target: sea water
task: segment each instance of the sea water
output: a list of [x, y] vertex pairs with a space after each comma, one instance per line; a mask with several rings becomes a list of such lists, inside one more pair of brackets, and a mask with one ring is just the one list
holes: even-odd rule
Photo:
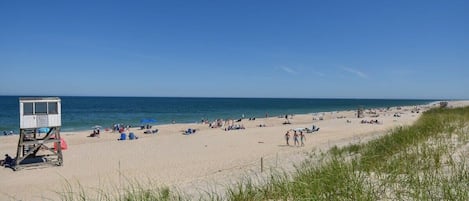
[[[74, 131], [87, 130], [96, 125], [100, 125], [104, 127], [110, 127], [114, 124], [119, 123], [127, 125], [139, 126], [142, 119], [156, 119], [154, 124], [187, 123], [199, 122], [204, 119], [208, 120], [221, 119], [232, 119], [273, 116], [289, 114], [301, 114], [345, 110], [355, 110], [359, 107], [368, 108], [382, 108], [398, 106], [426, 104], [437, 100], [409, 100], [387, 99], [307, 99], [285, 98], [187, 98], [165, 97], [77, 97], [65, 96], [61, 98], [62, 106], [62, 131]], [[0, 96], [0, 132], [13, 130], [17, 134], [19, 129], [19, 96]]]

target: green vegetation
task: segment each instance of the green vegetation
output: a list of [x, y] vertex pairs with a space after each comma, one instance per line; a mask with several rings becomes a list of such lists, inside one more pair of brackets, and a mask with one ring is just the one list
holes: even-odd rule
[[[325, 153], [313, 153], [311, 158], [297, 167], [295, 173], [273, 173], [268, 180], [261, 185], [256, 185], [254, 181], [246, 179], [234, 186], [229, 188], [225, 194], [207, 193], [200, 198], [193, 198], [184, 196], [177, 192], [172, 192], [167, 188], [158, 188], [154, 190], [147, 190], [149, 186], [137, 185], [131, 185], [124, 194], [118, 197], [106, 196], [102, 194], [95, 199], [88, 198], [82, 189], [78, 193], [61, 193], [63, 200], [153, 200], [231, 200], [235, 201], [274, 200], [440, 200], [469, 200], [469, 165], [465, 158], [469, 150], [467, 146], [469, 138], [469, 107], [453, 109], [433, 109], [424, 113], [421, 117], [413, 126], [397, 128], [387, 135], [363, 144], [355, 144], [344, 147], [334, 147]], [[67, 191], [72, 192], [72, 188]]]

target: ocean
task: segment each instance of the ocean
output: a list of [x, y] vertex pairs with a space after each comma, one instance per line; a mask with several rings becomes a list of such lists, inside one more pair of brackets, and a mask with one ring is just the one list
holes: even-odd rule
[[[203, 119], [213, 120], [218, 118], [227, 119], [237, 119], [243, 116], [246, 118], [255, 117], [276, 116], [288, 114], [307, 114], [321, 112], [344, 110], [354, 110], [359, 107], [370, 108], [377, 108], [426, 104], [437, 100], [409, 100], [387, 99], [309, 99], [275, 98], [187, 98], [165, 97], [77, 97], [65, 96], [61, 98], [62, 107], [62, 131], [68, 132], [73, 131], [90, 130], [92, 126], [99, 125], [110, 128], [113, 124], [120, 123], [127, 125], [139, 126], [141, 119], [155, 119], [157, 124], [184, 123], [192, 123], [199, 122]], [[0, 96], [0, 132], [9, 131], [19, 132], [19, 96]]]

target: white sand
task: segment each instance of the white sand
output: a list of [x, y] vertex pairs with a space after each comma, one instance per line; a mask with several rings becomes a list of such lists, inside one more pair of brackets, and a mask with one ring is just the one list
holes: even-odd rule
[[[295, 115], [290, 121], [291, 125], [283, 125], [284, 118], [274, 117], [252, 121], [246, 119], [241, 122], [246, 128], [245, 130], [224, 131], [220, 128], [210, 128], [205, 124], [177, 124], [156, 126], [159, 130], [157, 135], [143, 134], [143, 130], [131, 129], [141, 138], [133, 141], [117, 141], [119, 133], [103, 132], [100, 138], [85, 137], [92, 131], [84, 132], [62, 133], [62, 137], [68, 142], [68, 150], [64, 150], [64, 165], [60, 167], [46, 167], [16, 171], [6, 168], [0, 168], [0, 200], [8, 200], [12, 198], [19, 200], [41, 200], [47, 199], [59, 200], [55, 191], [63, 191], [66, 181], [76, 184], [78, 181], [86, 190], [109, 189], [113, 191], [129, 179], [137, 179], [145, 185], [149, 178], [154, 183], [176, 187], [186, 193], [195, 193], [200, 190], [212, 190], [236, 181], [243, 175], [256, 174], [260, 172], [260, 158], [264, 157], [266, 169], [274, 167], [288, 170], [295, 163], [301, 162], [306, 156], [302, 153], [317, 149], [326, 149], [335, 145], [345, 145], [382, 134], [394, 127], [413, 123], [421, 113], [411, 113], [413, 105], [399, 109], [393, 108], [389, 111], [375, 109], [380, 117], [373, 118], [366, 114], [365, 120], [376, 119], [382, 124], [360, 124], [361, 119], [355, 118], [355, 111], [328, 112], [314, 115]], [[306, 135], [306, 142], [304, 147], [285, 146], [284, 134], [287, 130], [302, 127], [311, 127], [312, 123], [320, 128], [319, 132]], [[0, 137], [0, 153], [15, 156], [18, 136]], [[197, 134], [183, 136], [181, 131], [189, 128], [198, 128]], [[450, 102], [450, 106], [460, 106], [469, 105], [469, 101]], [[420, 107], [422, 112], [435, 104]], [[392, 117], [395, 112], [401, 113], [401, 117]], [[312, 120], [323, 115], [324, 120]], [[260, 124], [266, 124], [267, 127], [256, 127]], [[349, 119], [353, 123], [345, 123]], [[292, 138], [289, 144], [294, 144]], [[79, 190], [76, 186], [73, 190]]]

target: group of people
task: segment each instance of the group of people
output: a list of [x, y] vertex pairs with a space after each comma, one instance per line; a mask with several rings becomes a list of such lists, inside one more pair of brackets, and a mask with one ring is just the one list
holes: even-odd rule
[[234, 125], [230, 125], [224, 128], [226, 129], [224, 129], [225, 131], [236, 130], [245, 129], [244, 125], [240, 124], [236, 124]]
[[145, 125], [141, 125], [140, 128], [141, 130], [146, 129], [150, 129], [153, 127], [151, 125], [147, 124]]
[[215, 121], [211, 122], [208, 123], [210, 128], [214, 128], [223, 127], [226, 123], [227, 122], [222, 120], [224, 119], [216, 119]]
[[3, 130], [3, 135], [6, 135], [4, 136], [8, 135], [12, 135], [15, 133], [12, 131], [8, 131], [10, 132], [4, 131]]
[[155, 129], [153, 130], [147, 129], [149, 130], [144, 131], [144, 134], [154, 134], [158, 133], [159, 129]]
[[376, 120], [368, 120], [370, 121], [366, 120], [362, 120], [361, 123], [362, 124], [379, 124], [379, 122], [376, 118]]
[[91, 133], [89, 137], [99, 137], [100, 132], [100, 128], [95, 128], [94, 130], [93, 128], [93, 133]]
[[304, 131], [288, 130], [285, 134], [286, 145], [289, 146], [290, 146], [290, 141], [289, 143], [290, 137], [291, 137], [290, 132], [294, 132], [293, 133], [294, 146], [304, 146], [304, 141], [306, 141], [306, 138], [304, 133], [302, 132]]
[[[202, 123], [207, 124], [208, 124], [209, 128], [222, 128], [226, 131], [234, 130], [245, 129], [245, 128], [243, 124], [237, 124], [237, 122], [241, 122], [243, 119], [241, 118], [236, 120], [228, 119], [227, 120], [221, 119], [217, 119], [212, 122], [206, 121], [208, 120], [202, 120]], [[255, 120], [255, 118], [249, 118], [250, 121]]]
[[188, 128], [189, 129], [185, 130], [183, 134], [186, 135], [195, 134], [196, 133], [196, 129]]
[[126, 130], [128, 131], [131, 127], [130, 125], [118, 124], [114, 124], [113, 127], [112, 132], [118, 131], [120, 133], [124, 132]]

